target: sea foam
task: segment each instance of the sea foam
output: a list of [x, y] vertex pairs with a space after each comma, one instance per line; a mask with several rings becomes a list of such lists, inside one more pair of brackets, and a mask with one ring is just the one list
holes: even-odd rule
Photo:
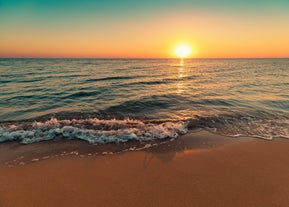
[[181, 122], [165, 122], [160, 124], [146, 123], [139, 120], [126, 119], [124, 120], [118, 120], [114, 119], [110, 120], [100, 120], [96, 118], [74, 120], [58, 120], [55, 118], [51, 118], [50, 120], [43, 122], [24, 123], [18, 124], [2, 125], [0, 128], [0, 142], [11, 141], [18, 141], [25, 144], [33, 143], [41, 141], [61, 138], [70, 139], [79, 139], [87, 141], [90, 143], [103, 143], [126, 142], [130, 140], [144, 141], [157, 139], [176, 138], [181, 134], [187, 133], [187, 123]]

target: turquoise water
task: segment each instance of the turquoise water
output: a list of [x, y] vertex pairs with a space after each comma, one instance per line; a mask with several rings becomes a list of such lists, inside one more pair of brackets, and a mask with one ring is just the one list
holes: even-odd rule
[[177, 137], [191, 129], [204, 129], [219, 134], [230, 136], [248, 136], [269, 139], [276, 137], [282, 137], [289, 138], [289, 59], [193, 59], [181, 61], [177, 59], [0, 59], [0, 141], [14, 140], [29, 143], [43, 140], [54, 139], [59, 137], [84, 139], [90, 142], [118, 142], [133, 139], [141, 140]]

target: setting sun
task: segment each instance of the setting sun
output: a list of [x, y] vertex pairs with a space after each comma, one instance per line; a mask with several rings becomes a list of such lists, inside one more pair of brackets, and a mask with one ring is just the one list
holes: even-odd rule
[[180, 58], [184, 58], [189, 56], [192, 52], [190, 46], [186, 45], [180, 45], [176, 47], [175, 50], [175, 54]]

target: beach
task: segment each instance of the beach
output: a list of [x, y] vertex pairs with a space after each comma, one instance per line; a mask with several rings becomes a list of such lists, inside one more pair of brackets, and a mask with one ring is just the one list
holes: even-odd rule
[[263, 1], [221, 1], [181, 0], [175, 1], [95, 0], [70, 1], [26, 0], [0, 0], [0, 203], [0, 207], [289, 207], [289, 11], [289, 0]]
[[[288, 140], [282, 139], [277, 139], [270, 141], [248, 138], [229, 138], [209, 133], [205, 131], [199, 131], [182, 136], [177, 140], [161, 142], [154, 146], [145, 149], [131, 148], [137, 143], [128, 143], [130, 150], [116, 153], [116, 149], [101, 145], [95, 146], [86, 143], [72, 142], [62, 143], [63, 148], [47, 147], [57, 145], [50, 141], [41, 143], [41, 148], [39, 144], [23, 145], [16, 146], [15, 143], [5, 143], [1, 145], [1, 156], [2, 160], [0, 170], [0, 206], [110, 206], [241, 206], [277, 206], [284, 207], [289, 205], [289, 182], [288, 177], [289, 171]], [[8, 166], [4, 161], [3, 154], [14, 149], [27, 155], [32, 154], [33, 150], [46, 154], [56, 154], [62, 152], [64, 148], [77, 151], [76, 154], [45, 159], [20, 165], [20, 164]], [[105, 150], [110, 151], [115, 150], [115, 153], [100, 153]], [[98, 150], [98, 155], [89, 155]], [[10, 153], [6, 160], [12, 158]], [[46, 151], [42, 149], [45, 145]], [[118, 149], [123, 147], [118, 145]]]

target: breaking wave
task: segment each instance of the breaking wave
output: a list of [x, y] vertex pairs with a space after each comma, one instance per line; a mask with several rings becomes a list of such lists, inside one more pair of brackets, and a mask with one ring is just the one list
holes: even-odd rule
[[46, 140], [58, 139], [62, 138], [69, 139], [79, 139], [84, 140], [90, 143], [111, 143], [126, 142], [130, 140], [143, 141], [170, 138], [176, 138], [181, 134], [187, 133], [187, 123], [181, 122], [166, 122], [158, 124], [149, 123], [145, 123], [139, 120], [125, 119], [127, 120], [118, 120], [114, 119], [110, 120], [100, 120], [96, 118], [74, 120], [58, 120], [54, 117], [49, 120], [44, 122], [29, 122], [14, 124], [5, 124], [0, 127], [0, 142], [11, 141], [17, 141], [26, 144], [28, 144]]

